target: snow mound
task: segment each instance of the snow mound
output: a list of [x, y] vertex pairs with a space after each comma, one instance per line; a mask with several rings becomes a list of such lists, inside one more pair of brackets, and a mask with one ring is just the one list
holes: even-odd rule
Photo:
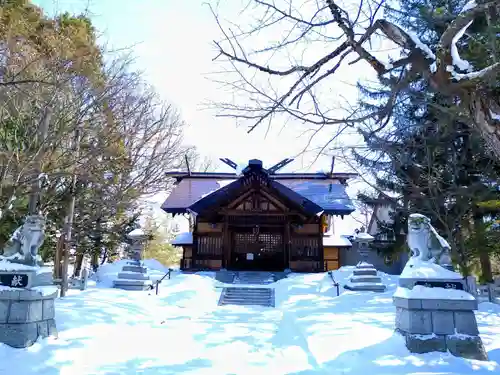
[[[236, 306], [217, 306], [221, 290], [214, 279], [214, 272], [202, 272], [194, 274], [175, 273], [161, 284], [158, 297], [153, 291], [135, 292], [109, 288], [89, 288], [84, 291], [70, 290], [66, 297], [56, 300], [56, 317], [59, 334], [58, 340], [40, 340], [27, 350], [14, 349], [0, 344], [0, 374], [32, 375], [34, 369], [46, 375], [73, 374], [77, 375], [190, 374], [359, 374], [382, 375], [430, 374], [477, 375], [498, 374], [500, 370], [500, 306], [489, 303], [481, 303], [476, 314], [482, 338], [491, 361], [480, 362], [454, 357], [448, 353], [430, 353], [422, 355], [409, 353], [401, 336], [394, 333], [395, 308], [391, 298], [399, 277], [378, 273], [389, 289], [382, 293], [344, 291], [342, 286], [356, 267], [344, 267], [331, 273], [341, 286], [338, 298], [329, 273], [296, 274], [265, 287], [274, 287], [277, 301], [276, 308]], [[118, 271], [126, 260], [104, 265], [100, 273], [106, 275]]]
[[441, 279], [456, 280], [463, 279], [461, 275], [455, 272], [446, 269], [437, 264], [432, 262], [422, 261], [415, 257], [411, 257], [407, 263], [401, 274], [400, 278], [411, 279], [417, 278], [434, 279]]
[[420, 285], [415, 285], [412, 290], [402, 287], [398, 287], [393, 297], [397, 297], [411, 299], [441, 299], [464, 300], [474, 300], [475, 298], [470, 294], [462, 290], [449, 289], [437, 287], [430, 288]]

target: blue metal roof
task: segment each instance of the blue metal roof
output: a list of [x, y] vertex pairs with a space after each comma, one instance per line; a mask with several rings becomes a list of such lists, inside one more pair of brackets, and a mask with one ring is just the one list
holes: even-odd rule
[[333, 214], [337, 213], [342, 215], [349, 214], [355, 211], [355, 208], [345, 190], [345, 186], [341, 184], [323, 180], [284, 180], [279, 182], [299, 194], [320, 206], [327, 213]]
[[[201, 198], [188, 207], [189, 209], [195, 212], [200, 213], [206, 209], [214, 206], [215, 205], [224, 205], [237, 198], [241, 191], [246, 189], [241, 178], [233, 181], [225, 186]], [[315, 215], [323, 211], [323, 208], [299, 193], [276, 181], [268, 180], [269, 184], [268, 187], [289, 202], [288, 204], [295, 205], [309, 214]]]
[[[322, 180], [288, 179], [273, 182], [286, 186], [294, 192], [302, 196], [322, 208], [326, 214], [339, 215], [348, 215], [355, 211], [355, 209], [345, 190], [345, 186], [336, 181]], [[162, 206], [163, 210], [169, 213], [185, 213], [189, 207], [202, 198], [228, 185], [232, 181], [216, 179], [197, 179], [183, 178], [174, 188]]]

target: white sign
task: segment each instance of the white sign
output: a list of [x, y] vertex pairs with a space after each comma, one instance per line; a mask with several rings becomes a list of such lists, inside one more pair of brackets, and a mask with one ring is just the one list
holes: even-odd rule
[[254, 260], [254, 254], [252, 253], [247, 253], [246, 256], [247, 260]]

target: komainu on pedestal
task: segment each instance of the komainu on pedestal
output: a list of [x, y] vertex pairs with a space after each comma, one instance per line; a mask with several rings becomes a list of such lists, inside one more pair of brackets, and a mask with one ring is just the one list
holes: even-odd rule
[[24, 224], [14, 232], [7, 244], [0, 259], [0, 342], [15, 348], [24, 348], [33, 345], [39, 337], [57, 336], [57, 332], [55, 320], [55, 300], [58, 294], [57, 288], [53, 285], [52, 270], [48, 267], [44, 267], [38, 252], [44, 241], [45, 217], [37, 215], [32, 215], [27, 217]]
[[474, 312], [478, 306], [477, 300], [469, 293], [465, 291], [465, 282], [460, 274], [453, 271], [450, 254], [450, 247], [446, 240], [440, 236], [432, 226], [429, 219], [423, 215], [417, 214], [411, 214], [408, 221], [408, 245], [412, 254], [400, 277], [399, 285], [393, 297], [393, 301], [396, 308], [396, 330], [405, 337], [406, 346], [413, 353], [423, 353], [435, 351], [447, 351], [456, 356], [480, 360], [488, 360], [487, 355], [480, 337]]

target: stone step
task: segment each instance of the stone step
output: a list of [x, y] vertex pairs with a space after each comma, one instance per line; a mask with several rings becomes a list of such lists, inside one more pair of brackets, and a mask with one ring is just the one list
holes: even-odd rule
[[254, 305], [252, 304], [266, 305], [271, 306], [272, 304], [272, 298], [268, 297], [266, 298], [253, 298], [249, 300], [248, 298], [229, 298], [225, 297], [223, 300], [225, 304], [233, 304]]
[[122, 273], [118, 273], [117, 277], [120, 279], [140, 280], [148, 280], [150, 279], [149, 275], [143, 273], [133, 272], [120, 272]]
[[264, 302], [253, 302], [249, 303], [248, 301], [238, 302], [231, 302], [221, 301], [219, 304], [219, 306], [235, 305], [238, 306], [257, 306], [270, 307], [274, 307], [274, 304], [271, 302], [266, 301]]
[[372, 268], [373, 269], [354, 269], [353, 271], [353, 275], [356, 276], [377, 276], [377, 270]]
[[274, 307], [274, 290], [269, 288], [246, 288], [243, 287], [239, 288], [224, 288], [221, 294], [221, 297], [219, 301], [219, 305], [235, 305], [252, 306], [256, 305], [261, 306]]
[[233, 293], [225, 293], [225, 298], [248, 298], [255, 299], [270, 298], [268, 297], [272, 294], [264, 293], [266, 294], [260, 294], [252, 293], [254, 294], [244, 293], [237, 293], [231, 292]]
[[119, 280], [114, 280], [113, 284], [114, 288], [122, 289], [127, 290], [146, 290], [151, 289], [152, 281], [150, 280], [137, 280], [117, 279]]
[[236, 290], [232, 289], [234, 290], [226, 291], [226, 295], [246, 295], [253, 296], [268, 295], [268, 293], [266, 292], [262, 292], [258, 290], [256, 291], [245, 290], [241, 291]]
[[276, 280], [272, 273], [264, 272], [239, 272], [234, 279], [233, 284], [245, 284], [264, 285], [274, 283]]
[[358, 269], [374, 269], [374, 266], [371, 264], [366, 263], [364, 264], [359, 264], [355, 267]]
[[123, 266], [122, 271], [125, 272], [130, 272], [143, 273], [147, 273], [147, 269], [146, 267], [138, 266], [134, 266], [130, 265], [128, 266]]
[[383, 292], [386, 290], [386, 286], [384, 284], [378, 283], [354, 283], [352, 284], [348, 284], [344, 285], [344, 288], [348, 290], [355, 291], [368, 291], [379, 292]]
[[367, 283], [365, 282], [381, 283], [381, 277], [379, 276], [354, 276], [350, 278], [351, 283], [358, 283], [360, 282]]
[[236, 275], [232, 272], [224, 271], [218, 271], [216, 274], [215, 279], [220, 282], [222, 283], [229, 284], [233, 283], [235, 276]]
[[116, 289], [129, 290], [139, 290], [143, 291], [145, 290], [149, 290], [152, 288], [148, 285], [118, 285], [120, 286], [115, 286]]

